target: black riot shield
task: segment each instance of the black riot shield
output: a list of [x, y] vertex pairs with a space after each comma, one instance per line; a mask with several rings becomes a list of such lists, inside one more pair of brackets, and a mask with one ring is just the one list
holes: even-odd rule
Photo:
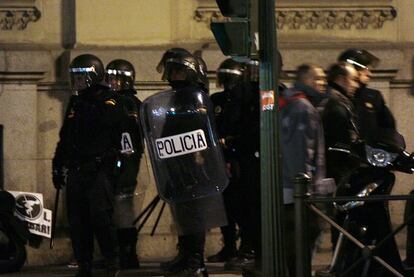
[[148, 98], [143, 102], [141, 110], [141, 118], [145, 137], [148, 147], [158, 191], [163, 200], [169, 203], [180, 203], [221, 193], [228, 184], [225, 163], [215, 130], [215, 126], [212, 105], [207, 95], [199, 89], [194, 87], [188, 87], [184, 89], [163, 91]]

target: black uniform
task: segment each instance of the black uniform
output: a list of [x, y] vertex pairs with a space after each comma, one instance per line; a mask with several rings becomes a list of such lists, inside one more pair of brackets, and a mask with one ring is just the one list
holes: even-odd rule
[[[225, 225], [227, 223], [222, 196], [223, 195], [219, 194], [170, 204], [172, 214], [178, 234], [178, 245], [179, 253], [177, 257], [170, 262], [164, 263], [161, 266], [171, 272], [180, 272], [188, 266], [190, 268], [196, 265], [204, 267], [203, 258], [204, 254], [205, 236], [208, 229]], [[198, 103], [193, 92], [202, 90], [199, 85], [190, 83], [184, 86], [174, 87], [177, 91], [177, 97], [173, 106], [176, 107], [175, 111], [167, 115], [166, 122], [163, 127], [161, 137], [168, 137], [174, 134], [187, 132], [190, 130], [201, 129], [207, 134], [209, 128], [206, 121], [207, 117], [209, 121], [215, 119], [205, 113], [212, 108], [208, 103], [203, 101], [204, 106], [200, 107], [195, 107]], [[182, 155], [179, 159], [172, 160], [166, 159], [165, 162], [172, 181], [171, 182], [180, 186], [190, 188], [197, 185], [198, 175], [205, 175], [210, 171], [210, 166], [217, 166], [217, 163], [212, 164], [209, 156], [199, 152]], [[178, 188], [174, 190], [167, 189], [166, 193], [174, 198], [175, 192], [182, 188]], [[193, 111], [198, 110], [199, 114], [191, 114], [188, 110]], [[214, 143], [207, 138], [207, 145], [211, 145]], [[207, 272], [203, 269], [203, 277]], [[208, 176], [205, 176], [206, 179], [212, 179]]]
[[258, 257], [261, 255], [261, 222], [260, 179], [260, 120], [259, 91], [259, 84], [254, 83], [250, 86], [246, 86], [243, 102], [242, 123], [240, 143], [240, 149], [243, 149], [240, 156], [240, 168], [241, 176], [240, 176], [243, 199], [242, 213], [243, 213], [242, 229], [244, 234], [243, 239], [244, 248], [242, 252], [245, 252], [247, 257], [251, 256]]
[[118, 252], [117, 247], [116, 231], [112, 221], [114, 186], [117, 176], [117, 170], [116, 163], [120, 146], [122, 127], [127, 115], [121, 100], [116, 94], [109, 91], [107, 87], [98, 84], [79, 92], [79, 96], [73, 97], [68, 108], [64, 122], [60, 132], [60, 139], [58, 143], [53, 161], [53, 168], [68, 167], [67, 192], [67, 209], [70, 231], [75, 258], [81, 266], [91, 263], [93, 256], [93, 237], [96, 236], [102, 253], [108, 263], [113, 263], [116, 268]]
[[134, 193], [136, 186], [136, 179], [140, 165], [140, 160], [141, 160], [144, 148], [141, 129], [141, 126], [139, 118], [139, 113], [141, 102], [136, 96], [136, 90], [124, 90], [118, 92], [124, 99], [125, 104], [128, 114], [128, 119], [125, 123], [125, 128], [123, 129], [130, 134], [132, 140], [134, 152], [129, 155], [122, 156], [122, 171], [120, 177], [118, 181], [120, 185], [117, 192], [126, 193]]
[[242, 89], [239, 85], [233, 88], [213, 94], [211, 97], [214, 107], [218, 136], [225, 139], [225, 145], [223, 148], [224, 155], [229, 169], [230, 182], [223, 194], [228, 220], [228, 225], [221, 228], [224, 241], [224, 250], [228, 252], [227, 256], [235, 256], [237, 247], [236, 246], [236, 222], [239, 226], [242, 237], [241, 222], [242, 213], [241, 210], [242, 204], [240, 183], [240, 154], [241, 150], [239, 146], [242, 118]]
[[355, 93], [353, 103], [354, 101], [355, 108], [357, 115], [357, 124], [359, 132], [362, 138], [366, 138], [377, 133], [378, 128], [396, 129], [396, 125], [394, 117], [386, 105], [382, 95], [380, 91], [369, 88], [365, 86], [361, 86]]
[[[120, 151], [124, 152], [120, 157], [121, 166], [120, 171], [120, 175], [118, 179], [115, 194], [115, 208], [114, 215], [117, 228], [120, 251], [120, 262], [121, 268], [139, 267], [136, 251], [137, 237], [138, 234], [133, 222], [136, 216], [134, 206], [135, 192], [137, 184], [137, 177], [144, 148], [139, 117], [139, 110], [141, 105], [141, 101], [135, 97], [136, 91], [132, 89], [122, 90], [117, 92], [121, 97], [128, 113], [128, 118], [124, 123], [124, 129], [130, 137], [123, 135], [121, 145], [125, 148]], [[128, 149], [129, 146], [133, 149]]]
[[[178, 256], [171, 261], [161, 264], [161, 267], [169, 271], [168, 276], [208, 276], [203, 260], [203, 256], [206, 230], [212, 227], [224, 226], [227, 222], [224, 210], [224, 205], [221, 194], [216, 193], [227, 185], [227, 176], [225, 175], [224, 160], [217, 146], [217, 137], [215, 133], [214, 117], [211, 111], [212, 105], [210, 99], [205, 98], [205, 87], [200, 76], [207, 71], [190, 52], [181, 48], [171, 48], [165, 52], [157, 68], [159, 72], [163, 72], [162, 80], [167, 80], [173, 89], [170, 94], [174, 95], [175, 100], [167, 96], [167, 92], [161, 92], [146, 100], [143, 105], [142, 114], [151, 111], [151, 115], [146, 118], [156, 119], [160, 114], [166, 117], [161, 132], [155, 137], [164, 138], [195, 130], [193, 128], [201, 129], [204, 133], [209, 134], [206, 143], [201, 143], [200, 147], [209, 145], [202, 151], [197, 151], [182, 155], [178, 155], [176, 159], [161, 159], [160, 148], [155, 149], [153, 141], [149, 140], [151, 158], [157, 181], [158, 189], [163, 197], [170, 200], [172, 214], [178, 231]], [[159, 131], [154, 129], [155, 124], [149, 126], [144, 118], [144, 129], [147, 140], [150, 132], [155, 133]], [[213, 193], [210, 189], [215, 182], [216, 189]], [[154, 103], [150, 102], [156, 99], [157, 104], [150, 108]], [[176, 154], [183, 151], [173, 148]], [[197, 193], [204, 197], [197, 198]], [[161, 147], [164, 142], [158, 141], [159, 142]], [[162, 103], [167, 100], [171, 103]], [[165, 176], [171, 178], [166, 180]]]
[[[245, 257], [246, 265], [251, 265], [248, 261], [251, 257], [255, 258], [257, 263], [261, 258], [261, 192], [260, 188], [261, 184], [260, 144], [260, 99], [259, 83], [255, 82], [250, 82], [245, 88], [243, 99], [242, 122], [240, 141], [240, 149], [243, 149], [240, 156], [240, 170], [241, 174], [240, 181], [242, 192], [243, 202], [242, 211], [243, 215], [242, 224], [244, 249], [243, 250]], [[282, 82], [278, 87], [278, 91], [281, 92], [287, 88]]]

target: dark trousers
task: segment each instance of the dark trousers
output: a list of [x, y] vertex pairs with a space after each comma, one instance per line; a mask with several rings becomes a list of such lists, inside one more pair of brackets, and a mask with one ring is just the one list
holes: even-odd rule
[[99, 245], [102, 255], [109, 261], [114, 261], [118, 255], [118, 246], [117, 242], [116, 229], [112, 221], [113, 203], [113, 187], [106, 173], [102, 170], [83, 171], [78, 169], [71, 169], [69, 172], [67, 190], [67, 212], [73, 249], [75, 258], [80, 264], [85, 263], [90, 263], [93, 258], [94, 235]]
[[247, 251], [254, 250], [258, 259], [261, 254], [261, 212], [260, 177], [260, 160], [257, 158], [252, 157], [252, 158], [244, 160], [240, 163], [241, 167], [241, 177], [240, 181], [242, 194], [242, 203], [241, 207], [242, 211], [241, 224], [243, 248]]
[[238, 225], [240, 232], [243, 233], [241, 226], [242, 212], [242, 204], [240, 185], [236, 179], [230, 179], [230, 183], [226, 189], [223, 193], [223, 197], [227, 216], [228, 224], [220, 228], [223, 236], [224, 248], [231, 251], [236, 249], [237, 234], [237, 230], [236, 225]]
[[196, 255], [194, 254], [199, 254], [201, 259], [203, 259], [204, 255], [205, 240], [206, 234], [205, 232], [199, 232], [191, 234], [183, 235], [182, 235], [178, 237], [178, 242], [180, 251], [181, 251], [188, 257]]

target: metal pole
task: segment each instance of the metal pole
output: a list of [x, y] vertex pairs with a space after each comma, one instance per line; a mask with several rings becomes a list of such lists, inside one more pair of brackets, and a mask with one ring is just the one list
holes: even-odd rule
[[4, 188], [4, 162], [3, 141], [3, 125], [0, 124], [0, 190], [3, 190]]
[[50, 244], [50, 249], [53, 249], [54, 245], [54, 240], [56, 232], [57, 219], [58, 215], [58, 210], [59, 200], [60, 190], [59, 187], [56, 191], [55, 197], [54, 208], [52, 218], [53, 216], [52, 222], [52, 226]]
[[306, 277], [311, 276], [311, 264], [309, 243], [307, 234], [309, 229], [308, 226], [308, 213], [304, 200], [306, 197], [307, 188], [310, 182], [310, 178], [305, 174], [299, 174], [293, 179], [294, 187], [294, 199], [295, 221], [295, 250], [296, 273], [296, 277]]
[[263, 276], [270, 277], [286, 277], [286, 264], [283, 243], [283, 236], [282, 232], [283, 220], [283, 198], [281, 182], [279, 150], [278, 125], [278, 111], [277, 113], [278, 101], [277, 91], [279, 71], [278, 70], [276, 35], [275, 18], [275, 0], [259, 0], [259, 38], [260, 74], [261, 114], [260, 118], [261, 122], [260, 132], [261, 138], [261, 149], [260, 153], [261, 161], [261, 168], [262, 234], [262, 266]]

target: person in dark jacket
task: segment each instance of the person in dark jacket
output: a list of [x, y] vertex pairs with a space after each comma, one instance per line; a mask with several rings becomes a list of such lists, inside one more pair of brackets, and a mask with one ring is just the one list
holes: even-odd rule
[[118, 245], [115, 226], [113, 220], [114, 193], [117, 176], [117, 166], [118, 154], [121, 149], [121, 135], [124, 131], [123, 126], [128, 117], [123, 101], [102, 82], [104, 78], [104, 68], [102, 62], [95, 55], [85, 54], [77, 57], [71, 62], [70, 69], [72, 87], [78, 92], [78, 96], [73, 98], [67, 110], [52, 163], [53, 171], [53, 183], [56, 188], [60, 188], [67, 183], [67, 212], [74, 255], [79, 265], [77, 276], [82, 277], [92, 276], [93, 245], [95, 236], [106, 262], [107, 276], [117, 276], [119, 272], [118, 267]]
[[[358, 76], [356, 70], [350, 65], [346, 63], [339, 63], [334, 65], [330, 68], [328, 77], [329, 93], [329, 99], [325, 106], [322, 116], [325, 138], [325, 142], [326, 148], [333, 147], [339, 143], [348, 145], [360, 138], [357, 123], [357, 114], [352, 100], [358, 86]], [[352, 161], [343, 159], [342, 154], [334, 153], [330, 151], [326, 153], [327, 167], [327, 176], [335, 179], [336, 185], [340, 182], [346, 172], [355, 165]]]
[[[348, 145], [358, 140], [360, 137], [357, 126], [357, 116], [355, 108], [352, 101], [354, 95], [358, 87], [358, 76], [354, 67], [346, 63], [342, 62], [331, 66], [328, 75], [328, 91], [329, 97], [322, 114], [322, 119], [324, 131], [327, 177], [335, 180], [337, 186], [351, 169], [357, 168], [359, 164], [338, 152], [327, 151], [329, 147], [335, 147], [338, 143]], [[339, 233], [335, 229], [331, 228], [331, 241], [333, 246], [335, 246]], [[335, 215], [340, 222], [343, 219]]]
[[211, 99], [214, 105], [214, 110], [216, 121], [217, 130], [223, 150], [227, 165], [230, 181], [229, 185], [223, 193], [228, 221], [228, 225], [220, 228], [223, 236], [223, 248], [216, 254], [207, 258], [208, 262], [224, 262], [237, 256], [237, 240], [236, 223], [238, 226], [242, 237], [243, 236], [241, 228], [242, 206], [240, 184], [240, 167], [239, 160], [241, 150], [238, 144], [241, 130], [243, 85], [244, 83], [244, 65], [230, 58], [223, 61], [220, 65], [217, 71], [217, 82], [218, 86], [223, 87], [225, 90], [211, 95]]
[[120, 250], [120, 265], [122, 269], [139, 268], [139, 264], [136, 252], [138, 234], [133, 222], [136, 215], [134, 207], [135, 192], [137, 184], [137, 177], [144, 148], [139, 117], [139, 110], [142, 102], [136, 97], [137, 92], [134, 88], [135, 74], [135, 69], [131, 63], [122, 59], [117, 59], [110, 62], [106, 67], [106, 80], [112, 90], [120, 95], [124, 98], [128, 114], [128, 120], [125, 127], [128, 132], [129, 136], [122, 134], [121, 172], [117, 182], [115, 194], [115, 207], [114, 218], [118, 228], [117, 232]]

